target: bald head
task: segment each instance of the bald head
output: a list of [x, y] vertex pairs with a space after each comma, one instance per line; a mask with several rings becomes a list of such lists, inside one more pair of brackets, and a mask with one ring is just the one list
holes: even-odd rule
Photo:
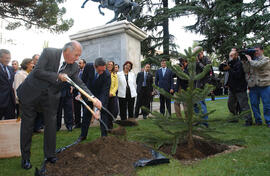
[[229, 54], [229, 58], [233, 58], [231, 59], [236, 60], [238, 57], [238, 52], [235, 50], [231, 50], [231, 52]]
[[63, 52], [64, 58], [66, 62], [66, 63], [71, 64], [72, 64], [79, 59], [79, 56], [81, 56], [82, 48], [81, 44], [79, 42], [75, 41], [71, 41], [71, 42], [66, 43], [63, 48]]

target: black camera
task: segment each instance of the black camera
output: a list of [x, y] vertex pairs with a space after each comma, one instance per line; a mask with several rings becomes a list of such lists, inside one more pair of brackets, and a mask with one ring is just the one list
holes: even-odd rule
[[219, 65], [219, 71], [223, 72], [226, 71], [228, 71], [223, 69], [227, 66], [233, 67], [232, 66], [232, 61], [227, 60], [223, 62]]
[[244, 55], [249, 55], [252, 59], [256, 56], [255, 55], [256, 50], [252, 48], [248, 49], [245, 49], [238, 51], [240, 59], [243, 61], [247, 61], [248, 60], [246, 56]]

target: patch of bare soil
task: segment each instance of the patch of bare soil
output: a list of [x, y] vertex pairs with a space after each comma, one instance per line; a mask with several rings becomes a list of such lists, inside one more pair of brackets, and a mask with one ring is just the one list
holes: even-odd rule
[[152, 158], [152, 156], [149, 148], [140, 143], [136, 142], [132, 142], [121, 140], [113, 136], [103, 137], [89, 143], [85, 143], [76, 145], [58, 154], [57, 156], [59, 160], [54, 164], [46, 164], [46, 175], [49, 176], [110, 176], [117, 175], [132, 176], [136, 175], [135, 169], [133, 164], [140, 159], [147, 158]]
[[[185, 164], [190, 164], [195, 161], [211, 156], [221, 153], [227, 153], [232, 151], [236, 151], [242, 148], [243, 147], [235, 146], [230, 146], [223, 144], [219, 144], [217, 143], [204, 140], [201, 138], [194, 138], [194, 148], [190, 149], [189, 147], [188, 149], [187, 143], [186, 141], [178, 144], [178, 147], [175, 155], [171, 155], [175, 158], [181, 161], [184, 161]], [[169, 155], [171, 154], [171, 151], [172, 145], [164, 145], [160, 147], [160, 151], [161, 151]]]

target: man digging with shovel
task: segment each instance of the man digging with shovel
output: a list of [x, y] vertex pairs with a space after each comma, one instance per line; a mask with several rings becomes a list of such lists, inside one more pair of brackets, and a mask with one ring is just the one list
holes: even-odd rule
[[67, 82], [67, 76], [71, 78], [77, 84], [89, 95], [94, 106], [101, 110], [103, 104], [98, 100], [78, 77], [79, 70], [78, 66], [75, 62], [81, 54], [82, 48], [79, 42], [75, 41], [72, 41], [64, 45], [63, 49], [45, 48], [40, 57], [37, 65], [17, 90], [17, 93], [21, 108], [21, 134], [20, 140], [22, 159], [21, 165], [23, 169], [30, 169], [32, 166], [30, 162], [30, 152], [33, 128], [36, 115], [36, 110], [37, 106], [41, 107], [43, 112], [45, 126], [44, 127], [44, 154], [46, 162], [55, 163], [57, 160], [55, 150], [56, 152], [56, 117], [60, 96], [60, 92], [63, 82]]

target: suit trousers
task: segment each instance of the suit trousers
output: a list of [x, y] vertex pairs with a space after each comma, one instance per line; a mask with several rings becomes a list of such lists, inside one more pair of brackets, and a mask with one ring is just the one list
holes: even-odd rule
[[74, 123], [76, 126], [80, 126], [81, 124], [81, 118], [82, 120], [81, 114], [82, 104], [73, 97], [74, 114]]
[[6, 107], [0, 108], [0, 121], [4, 116], [4, 120], [13, 119], [16, 117], [15, 112], [15, 105], [11, 102], [13, 101], [9, 101], [8, 106]]
[[[84, 107], [83, 108], [83, 115], [81, 129], [81, 135], [79, 136], [83, 137], [87, 137], [88, 133], [89, 126], [92, 118], [93, 118], [91, 112], [87, 109]], [[108, 117], [106, 113], [102, 109], [101, 111], [101, 121], [102, 119], [104, 123], [108, 126]], [[102, 123], [100, 123], [101, 136], [107, 136], [107, 132], [106, 129]], [[93, 104], [91, 103], [87, 104], [92, 108], [93, 108]]]
[[[248, 96], [246, 91], [238, 92], [236, 93], [229, 90], [228, 105], [230, 111], [232, 112], [236, 112], [235, 108], [236, 109], [239, 104], [240, 108], [240, 113], [244, 111], [251, 110], [248, 101]], [[252, 122], [252, 115], [250, 111], [249, 113], [245, 115], [246, 122]], [[231, 106], [235, 105], [235, 107], [234, 108]], [[230, 103], [230, 107], [229, 105]]]
[[[148, 90], [147, 87], [142, 87], [140, 92], [138, 93], [137, 98], [135, 109], [135, 118], [138, 118], [139, 114], [140, 108], [143, 106], [149, 109], [150, 110], [151, 93], [152, 92]], [[143, 117], [146, 117], [148, 114], [149, 113], [143, 110], [142, 111]]]
[[56, 122], [57, 106], [59, 102], [59, 97], [58, 99], [56, 95], [51, 95], [47, 92], [43, 92], [41, 96], [35, 100], [30, 103], [26, 104], [20, 101], [21, 121], [20, 143], [22, 158], [24, 160], [29, 160], [30, 158], [30, 153], [34, 123], [37, 116], [37, 112], [36, 109], [39, 105], [42, 109], [44, 120], [44, 143], [43, 147], [44, 151], [44, 156], [47, 158], [51, 157], [55, 157], [56, 143]]
[[171, 99], [167, 98], [161, 94], [160, 95], [160, 113], [165, 114], [165, 102], [166, 104], [166, 105], [169, 115], [171, 115]]
[[61, 97], [59, 103], [57, 115], [57, 129], [58, 131], [61, 127], [62, 121], [62, 111], [64, 108], [64, 118], [65, 124], [67, 128], [73, 126], [73, 119], [72, 102], [72, 97], [70, 96], [63, 96], [65, 97]]
[[[112, 114], [115, 118], [117, 118], [118, 110], [118, 98], [115, 96], [111, 97], [109, 99], [108, 105], [108, 109]], [[113, 120], [110, 116], [108, 119], [108, 128], [111, 129], [113, 128]]]
[[129, 118], [133, 118], [134, 108], [135, 96], [133, 99], [131, 96], [130, 89], [127, 89], [126, 94], [126, 98], [120, 98], [119, 96], [119, 102], [120, 112], [120, 116], [121, 120], [126, 120], [127, 118], [127, 109], [128, 111], [128, 116]]

